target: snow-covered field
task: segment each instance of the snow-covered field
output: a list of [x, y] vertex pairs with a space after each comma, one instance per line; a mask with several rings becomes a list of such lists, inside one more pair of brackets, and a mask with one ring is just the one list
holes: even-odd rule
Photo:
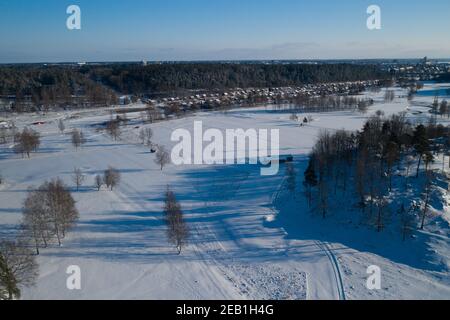
[[[39, 185], [50, 178], [60, 177], [71, 187], [73, 167], [80, 167], [88, 177], [80, 191], [73, 190], [80, 216], [79, 222], [64, 240], [62, 248], [55, 245], [42, 251], [38, 259], [40, 274], [36, 287], [23, 289], [23, 299], [407, 299], [450, 298], [449, 258], [450, 254], [448, 223], [418, 235], [413, 241], [403, 243], [390, 234], [373, 232], [325, 221], [309, 214], [304, 196], [289, 197], [284, 187], [284, 166], [276, 176], [261, 176], [258, 165], [240, 165], [218, 166], [198, 165], [168, 166], [161, 171], [148, 149], [138, 143], [138, 114], [128, 114], [131, 124], [124, 131], [121, 139], [116, 142], [92, 126], [111, 118], [108, 110], [86, 111], [14, 116], [15, 125], [22, 127], [37, 121], [46, 121], [42, 126], [32, 126], [42, 134], [41, 149], [29, 159], [22, 159], [13, 153], [9, 145], [0, 146], [0, 171], [6, 181], [0, 188], [0, 237], [13, 237], [20, 221], [22, 204], [29, 187]], [[380, 109], [387, 115], [405, 111], [412, 121], [426, 120], [433, 96], [417, 96], [412, 103], [406, 101], [405, 92], [399, 89], [396, 94], [403, 96], [390, 103], [383, 103], [384, 93], [366, 93], [377, 101], [366, 114], [349, 111], [309, 114], [315, 120], [303, 128], [289, 118], [290, 113], [278, 112], [270, 107], [265, 107], [206, 113], [149, 125], [153, 130], [155, 143], [171, 148], [170, 135], [177, 128], [193, 130], [193, 121], [203, 121], [204, 128], [230, 129], [279, 128], [281, 153], [294, 155], [300, 184], [306, 159], [320, 130], [359, 130], [366, 118]], [[163, 194], [169, 184], [181, 202], [191, 233], [189, 244], [180, 256], [167, 242], [162, 214]], [[111, 165], [119, 169], [122, 175], [122, 182], [115, 191], [96, 191], [93, 178]], [[71, 145], [70, 136], [59, 133], [56, 122], [64, 118], [68, 132], [72, 128], [82, 128], [89, 142], [77, 151]], [[366, 288], [366, 268], [376, 264], [382, 269], [382, 289], [371, 291]], [[71, 265], [79, 265], [82, 273], [82, 289], [71, 291], [66, 288], [66, 268]], [[443, 215], [448, 218], [449, 214], [445, 205]]]

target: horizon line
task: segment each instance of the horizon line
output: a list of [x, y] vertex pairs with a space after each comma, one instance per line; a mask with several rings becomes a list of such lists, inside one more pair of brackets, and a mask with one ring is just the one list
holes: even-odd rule
[[[219, 62], [226, 62], [230, 63], [235, 62], [315, 62], [338, 61], [399, 61], [418, 60], [422, 60], [426, 57], [416, 57], [414, 58], [321, 58], [315, 59], [311, 58], [301, 59], [197, 59], [175, 60], [148, 60], [144, 59], [140, 60], [102, 60], [82, 61], [84, 60], [76, 61], [41, 61], [19, 62], [0, 62], [0, 65], [19, 65], [42, 64], [105, 64], [112, 63], [110, 64], [131, 63], [142, 63], [144, 62], [149, 64], [158, 63], [196, 63]], [[440, 58], [428, 57], [426, 59], [436, 61], [449, 60], [450, 63], [450, 57], [445, 58], [441, 57]]]

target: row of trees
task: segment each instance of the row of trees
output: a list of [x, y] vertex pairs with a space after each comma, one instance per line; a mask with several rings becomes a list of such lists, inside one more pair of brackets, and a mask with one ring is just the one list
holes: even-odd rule
[[116, 141], [120, 138], [121, 134], [120, 121], [115, 119], [107, 122], [106, 127], [106, 132]]
[[[23, 158], [26, 155], [29, 159], [32, 152], [37, 152], [41, 142], [40, 138], [40, 134], [36, 131], [28, 128], [24, 128], [22, 132], [16, 133], [14, 137], [14, 152], [22, 155]], [[71, 133], [71, 141], [73, 146], [77, 149], [87, 142], [87, 141], [82, 131], [77, 129], [73, 129]], [[59, 124], [61, 130], [63, 124], [61, 121]]]
[[445, 117], [450, 118], [450, 105], [449, 105], [447, 100], [445, 99], [439, 101], [439, 98], [436, 97], [433, 102], [432, 106], [432, 110], [434, 114], [438, 114], [442, 117], [447, 116]]
[[164, 215], [165, 221], [167, 225], [167, 233], [168, 241], [173, 244], [176, 248], [179, 254], [181, 254], [183, 248], [187, 242], [189, 234], [189, 230], [187, 225], [184, 219], [182, 210], [180, 205], [173, 191], [172, 192], [168, 186], [165, 196], [164, 211]]
[[279, 102], [275, 101], [276, 104], [282, 104], [278, 109], [286, 109], [295, 112], [326, 112], [344, 110], [357, 110], [363, 113], [367, 112], [368, 108], [375, 102], [372, 99], [360, 98], [353, 96], [340, 96], [336, 95], [332, 96], [322, 96], [314, 97], [301, 95], [294, 98], [280, 100]]
[[[398, 204], [404, 231], [411, 227], [419, 215], [419, 226], [422, 230], [425, 225], [425, 220], [429, 212], [429, 207], [433, 189], [434, 171], [430, 168], [438, 153], [445, 155], [449, 154], [450, 141], [449, 136], [449, 129], [433, 123], [414, 126], [407, 121], [404, 114], [400, 114], [387, 118], [376, 116], [369, 119], [360, 132], [348, 132], [341, 130], [332, 134], [325, 131], [321, 133], [310, 157], [309, 164], [304, 174], [304, 181], [305, 193], [312, 209], [320, 214], [325, 218], [330, 212], [334, 199], [350, 197], [355, 194], [358, 200], [357, 204], [364, 214], [365, 220], [374, 224], [379, 232], [384, 229], [388, 212], [392, 207], [391, 193], [394, 187], [393, 183], [394, 177], [401, 176], [396, 179], [397, 192], [410, 192], [420, 197], [420, 206], [414, 201]], [[414, 175], [415, 181], [411, 180], [412, 167], [416, 165]], [[422, 168], [425, 174], [420, 175]]]
[[[116, 187], [118, 186], [121, 180], [121, 176], [120, 171], [115, 168], [110, 166], [104, 171], [103, 175], [96, 175], [94, 178], [94, 186], [99, 192], [104, 184], [107, 188], [112, 191]], [[73, 171], [72, 178], [78, 192], [85, 180], [85, 176], [80, 168], [75, 167]]]
[[[21, 154], [23, 158], [26, 156], [30, 158], [32, 152], [37, 152], [41, 143], [40, 134], [36, 131], [32, 129], [25, 127], [22, 132], [17, 132], [14, 136], [13, 143], [14, 141], [14, 153]], [[73, 146], [77, 149], [87, 142], [85, 137], [83, 131], [77, 129], [73, 129], [71, 133], [71, 142]], [[59, 126], [62, 133], [64, 130], [62, 126], [65, 125], [60, 121]], [[5, 141], [7, 141], [5, 137]]]
[[153, 123], [155, 122], [163, 119], [161, 112], [153, 105], [149, 105], [145, 110], [146, 111], [141, 111], [140, 116], [143, 123]]
[[393, 90], [386, 90], [384, 96], [384, 101], [387, 102], [391, 102], [395, 100], [396, 94], [395, 96], [395, 91]]

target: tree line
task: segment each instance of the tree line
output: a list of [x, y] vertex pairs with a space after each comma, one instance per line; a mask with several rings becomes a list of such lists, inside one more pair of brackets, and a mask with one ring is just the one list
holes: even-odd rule
[[63, 66], [6, 66], [0, 67], [0, 98], [3, 97], [5, 101], [12, 101], [11, 109], [16, 112], [22, 112], [45, 111], [57, 108], [63, 108], [73, 106], [80, 108], [97, 107], [113, 105], [118, 103], [118, 98], [114, 91], [91, 78], [80, 72], [79, 68]]
[[309, 112], [327, 112], [343, 110], [349, 110], [358, 111], [365, 114], [374, 103], [373, 99], [361, 98], [353, 96], [346, 96], [330, 95], [328, 96], [323, 96], [313, 97], [301, 96], [281, 102], [275, 102], [275, 107], [279, 110], [285, 110], [291, 112], [296, 112], [300, 113]]
[[214, 90], [256, 87], [279, 87], [294, 86], [310, 83], [318, 83], [385, 79], [389, 76], [374, 65], [326, 64], [311, 65], [305, 64], [274, 65], [254, 64], [193, 63], [181, 63], [177, 64], [156, 64], [144, 66], [135, 64], [90, 65], [81, 67], [56, 65], [52, 66], [29, 65], [5, 66], [0, 67], [0, 98], [12, 100], [12, 111], [23, 112], [42, 110], [44, 111], [56, 108], [75, 107], [82, 108], [108, 106], [119, 103], [117, 94], [149, 95], [178, 93], [188, 90]]
[[172, 243], [176, 247], [178, 254], [181, 254], [183, 247], [186, 245], [189, 234], [189, 229], [185, 221], [181, 206], [176, 197], [175, 193], [167, 186], [167, 190], [165, 194], [164, 207], [163, 211], [164, 213], [164, 217], [167, 227], [167, 236], [169, 243]]
[[283, 87], [300, 85], [308, 83], [318, 83], [384, 79], [388, 78], [387, 74], [374, 65], [328, 64], [290, 64], [284, 65], [212, 63], [179, 63], [175, 64], [155, 64], [144, 66], [133, 64], [128, 64], [104, 66], [86, 66], [82, 68], [84, 72], [117, 91], [128, 94], [143, 94], [203, 89], [205, 90], [235, 88], [264, 87]]

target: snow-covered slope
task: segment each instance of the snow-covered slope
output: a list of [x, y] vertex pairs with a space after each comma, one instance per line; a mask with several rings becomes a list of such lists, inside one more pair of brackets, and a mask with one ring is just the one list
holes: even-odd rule
[[[258, 166], [168, 166], [161, 172], [147, 148], [139, 145], [137, 137], [139, 129], [129, 126], [117, 143], [95, 129], [94, 125], [110, 118], [109, 111], [90, 111], [16, 117], [15, 121], [19, 128], [43, 118], [47, 123], [34, 128], [42, 133], [42, 144], [38, 154], [33, 154], [31, 159], [19, 159], [8, 146], [0, 146], [0, 170], [6, 181], [0, 190], [0, 236], [12, 237], [20, 221], [22, 204], [28, 188], [58, 176], [72, 187], [71, 175], [74, 167], [80, 167], [88, 178], [79, 192], [73, 191], [81, 217], [78, 224], [63, 241], [63, 246], [44, 249], [39, 257], [40, 275], [36, 286], [23, 291], [23, 299], [326, 299], [405, 298], [449, 298], [448, 270], [430, 271], [402, 260], [378, 248], [389, 246], [391, 250], [403, 250], [400, 244], [391, 245], [393, 240], [387, 236], [378, 242], [375, 237], [367, 238], [367, 231], [325, 224], [308, 214], [304, 196], [289, 197], [284, 190], [284, 167], [277, 176], [262, 177]], [[279, 128], [282, 153], [294, 155], [299, 172], [321, 129], [359, 129], [369, 115], [380, 109], [389, 114], [406, 111], [411, 119], [426, 118], [430, 97], [418, 97], [411, 105], [401, 98], [387, 104], [382, 102], [382, 93], [367, 93], [377, 101], [368, 114], [345, 111], [311, 115], [315, 121], [302, 128], [289, 119], [289, 113], [278, 112], [271, 107], [233, 110], [225, 112], [200, 113], [195, 116], [148, 125], [154, 130], [154, 143], [171, 147], [170, 135], [175, 128], [193, 129], [193, 122], [202, 120], [205, 128], [231, 129], [236, 128]], [[162, 215], [163, 195], [167, 185], [171, 186], [181, 203], [191, 231], [189, 244], [181, 256], [167, 243]], [[119, 169], [122, 175], [122, 181], [116, 191], [94, 190], [94, 177], [111, 165]], [[70, 137], [59, 133], [56, 120], [64, 117], [68, 128], [82, 128], [89, 141], [78, 152], [71, 146]], [[370, 292], [366, 287], [366, 268], [374, 263], [383, 269], [383, 290]], [[80, 265], [82, 274], [82, 291], [71, 291], [66, 288], [66, 268], [71, 265]], [[440, 237], [434, 235], [427, 238], [436, 244], [434, 258], [448, 259], [448, 233]], [[301, 215], [302, 224], [291, 223]]]

